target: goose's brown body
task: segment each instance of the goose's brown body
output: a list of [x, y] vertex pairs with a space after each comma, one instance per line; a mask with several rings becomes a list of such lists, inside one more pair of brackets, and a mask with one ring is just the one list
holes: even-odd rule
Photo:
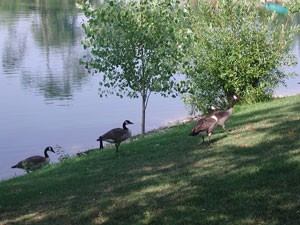
[[123, 123], [123, 128], [116, 128], [112, 129], [99, 137], [99, 138], [96, 140], [100, 142], [100, 149], [104, 148], [103, 145], [103, 141], [104, 141], [115, 144], [116, 150], [118, 153], [118, 149], [121, 143], [131, 137], [132, 133], [132, 132], [125, 126], [129, 124], [133, 124], [131, 121], [127, 120], [126, 119]]
[[195, 125], [190, 134], [190, 136], [192, 136], [201, 135], [203, 139], [203, 143], [204, 141], [204, 136], [207, 135], [208, 137], [208, 144], [210, 144], [210, 138], [214, 129], [216, 128], [218, 124], [218, 120], [215, 116], [211, 115], [209, 115], [199, 120]]
[[50, 146], [44, 150], [44, 157], [42, 156], [32, 156], [20, 161], [15, 165], [10, 168], [17, 168], [26, 170], [28, 174], [31, 171], [42, 168], [50, 162], [49, 156], [47, 152], [50, 151], [54, 153], [55, 153], [52, 147]]

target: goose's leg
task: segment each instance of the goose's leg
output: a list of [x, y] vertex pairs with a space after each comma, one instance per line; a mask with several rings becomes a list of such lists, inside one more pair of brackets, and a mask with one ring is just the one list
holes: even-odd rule
[[99, 140], [100, 144], [100, 149], [101, 149], [105, 148], [103, 146], [103, 142], [102, 137], [98, 138], [101, 140]]
[[224, 132], [226, 132], [225, 124], [221, 127], [223, 127]]
[[210, 138], [212, 134], [211, 132], [209, 133], [208, 134], [208, 145], [210, 145]]
[[115, 143], [116, 148], [116, 152], [118, 152], [118, 149], [120, 144], [119, 143]]

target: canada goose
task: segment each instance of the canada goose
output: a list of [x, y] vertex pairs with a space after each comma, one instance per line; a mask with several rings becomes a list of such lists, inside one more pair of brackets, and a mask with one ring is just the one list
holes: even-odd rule
[[217, 127], [218, 123], [217, 124], [218, 120], [217, 117], [213, 115], [209, 115], [199, 120], [195, 125], [190, 134], [190, 136], [192, 136], [201, 135], [203, 139], [203, 144], [204, 142], [204, 135], [207, 135], [208, 137], [208, 144], [210, 144], [210, 138], [214, 129]]
[[123, 123], [123, 128], [115, 128], [111, 130], [100, 136], [100, 137], [96, 140], [100, 142], [100, 149], [103, 149], [103, 141], [105, 141], [111, 143], [115, 143], [116, 148], [116, 152], [118, 152], [118, 149], [121, 143], [130, 137], [131, 137], [132, 133], [132, 132], [125, 126], [129, 124], [133, 124], [131, 121], [127, 120], [126, 119]]
[[50, 151], [54, 153], [56, 153], [55, 152], [51, 146], [49, 146], [45, 148], [44, 153], [44, 157], [42, 156], [32, 156], [25, 159], [19, 162], [15, 165], [10, 168], [17, 168], [26, 170], [28, 174], [31, 171], [42, 168], [50, 162], [49, 156], [47, 152]]
[[225, 126], [226, 121], [231, 117], [234, 104], [234, 103], [238, 98], [234, 95], [233, 94], [233, 98], [232, 98], [228, 107], [226, 111], [217, 111], [212, 114], [212, 115], [216, 116], [218, 120], [217, 123], [219, 125], [223, 127], [224, 131], [226, 131]]

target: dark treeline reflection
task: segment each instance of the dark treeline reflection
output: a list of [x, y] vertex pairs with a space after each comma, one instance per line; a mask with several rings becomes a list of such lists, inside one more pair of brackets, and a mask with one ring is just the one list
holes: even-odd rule
[[3, 44], [0, 50], [2, 57], [2, 65], [5, 76], [20, 76], [22, 87], [28, 91], [34, 91], [43, 96], [47, 100], [58, 100], [71, 99], [75, 90], [81, 88], [84, 83], [88, 80], [88, 76], [85, 70], [79, 63], [79, 59], [82, 55], [83, 51], [79, 43], [82, 36], [81, 24], [83, 16], [76, 7], [76, 0], [28, 0], [24, 1], [16, 0], [0, 0], [0, 7], [1, 20], [0, 25], [0, 34], [5, 36]]

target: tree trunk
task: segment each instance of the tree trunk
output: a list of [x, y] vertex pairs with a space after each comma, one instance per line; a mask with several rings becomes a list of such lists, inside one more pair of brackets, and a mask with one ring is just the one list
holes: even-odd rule
[[144, 136], [145, 132], [145, 120], [146, 114], [145, 116], [146, 112], [146, 103], [147, 97], [143, 95], [142, 98], [142, 119], [141, 132]]

